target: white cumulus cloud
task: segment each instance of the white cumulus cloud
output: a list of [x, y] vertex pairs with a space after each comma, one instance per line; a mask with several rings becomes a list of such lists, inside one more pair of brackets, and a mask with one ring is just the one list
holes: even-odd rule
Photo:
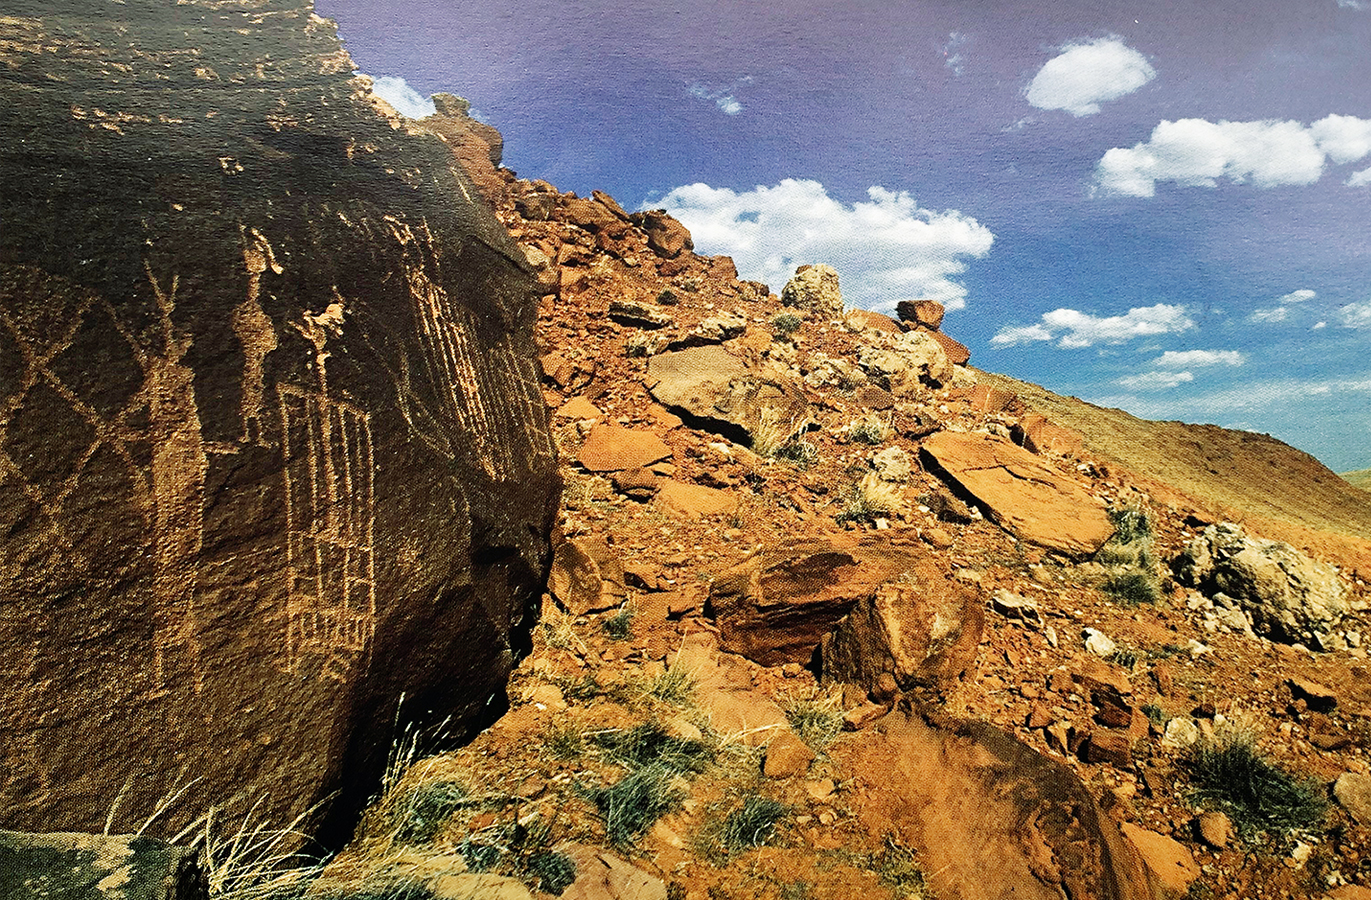
[[991, 339], [991, 345], [1004, 347], [1042, 340], [1057, 340], [1059, 347], [1070, 349], [1090, 347], [1097, 343], [1117, 344], [1138, 337], [1182, 332], [1195, 326], [1179, 305], [1159, 304], [1149, 307], [1133, 308], [1126, 314], [1107, 317], [1098, 317], [1072, 309], [1062, 308], [1043, 314], [1040, 325], [1001, 328]]
[[1025, 90], [1025, 96], [1032, 106], [1042, 109], [1061, 109], [1077, 117], [1100, 113], [1100, 103], [1120, 98], [1141, 88], [1153, 79], [1156, 73], [1145, 57], [1115, 36], [1084, 42], [1068, 44], [1061, 53], [1042, 67]]
[[1173, 388], [1181, 384], [1194, 381], [1194, 375], [1187, 371], [1153, 371], [1137, 375], [1120, 378], [1115, 383], [1131, 390], [1161, 390]]
[[1308, 185], [1320, 180], [1327, 160], [1343, 165], [1371, 154], [1371, 121], [1348, 116], [1331, 115], [1308, 126], [1295, 121], [1212, 122], [1198, 118], [1159, 122], [1148, 140], [1127, 148], [1111, 148], [1098, 162], [1093, 182], [1096, 194], [1153, 197], [1157, 182], [1170, 181], [1189, 186], [1215, 187], [1220, 179], [1267, 188], [1289, 185]]
[[1351, 187], [1358, 187], [1371, 185], [1371, 167], [1367, 169], [1354, 173], [1345, 184]]
[[1371, 8], [1371, 3], [1368, 3], [1367, 0], [1336, 0], [1338, 8], [1351, 9], [1361, 11]]
[[1317, 298], [1317, 292], [1310, 289], [1299, 289], [1286, 294], [1276, 299], [1277, 307], [1255, 310], [1249, 317], [1251, 321], [1259, 323], [1273, 323], [1285, 321], [1289, 318], [1291, 305], [1306, 302]]
[[965, 270], [966, 259], [986, 256], [993, 242], [993, 234], [973, 218], [954, 210], [936, 211], [919, 208], [910, 194], [873, 186], [868, 191], [869, 201], [846, 204], [829, 196], [823, 185], [814, 180], [786, 179], [774, 186], [759, 186], [743, 193], [700, 183], [674, 188], [657, 204], [683, 223], [690, 231], [699, 252], [731, 255], [742, 277], [763, 281], [779, 292], [799, 264], [825, 263], [838, 270], [845, 299], [850, 305], [889, 311], [901, 300], [928, 299], [938, 301], [951, 311], [965, 306], [966, 289], [954, 278]]
[[1316, 298], [1318, 293], [1310, 289], [1300, 289], [1277, 298], [1277, 304], [1285, 305], [1295, 303], [1305, 302]]
[[1250, 315], [1250, 320], [1257, 323], [1275, 323], [1285, 321], [1289, 316], [1289, 308], [1282, 306], [1273, 308], [1256, 310]]
[[1152, 363], [1155, 367], [1169, 369], [1183, 369], [1193, 367], [1204, 367], [1221, 365], [1232, 366], [1242, 366], [1246, 360], [1245, 355], [1239, 351], [1225, 350], [1212, 351], [1208, 350], [1192, 350], [1188, 351], [1166, 351]]
[[389, 76], [380, 76], [373, 79], [373, 92], [389, 103], [397, 111], [410, 119], [421, 119], [434, 114], [436, 110], [432, 100], [422, 95], [408, 84], [403, 77]]

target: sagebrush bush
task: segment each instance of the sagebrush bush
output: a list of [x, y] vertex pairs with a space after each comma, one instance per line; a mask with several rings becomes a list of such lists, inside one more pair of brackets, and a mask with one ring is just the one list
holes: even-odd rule
[[893, 433], [889, 422], [874, 414], [869, 414], [853, 421], [846, 427], [845, 432], [849, 440], [858, 443], [873, 445], [879, 445], [888, 439]]
[[787, 705], [785, 712], [791, 728], [809, 747], [817, 752], [825, 749], [835, 741], [841, 733], [843, 720], [839, 697], [816, 700], [795, 700]]
[[771, 322], [773, 330], [779, 335], [787, 335], [792, 334], [798, 330], [802, 324], [802, 320], [800, 316], [791, 312], [784, 312], [775, 316]]
[[1159, 588], [1155, 577], [1148, 573], [1136, 570], [1130, 570], [1110, 576], [1101, 586], [1102, 591], [1128, 605], [1143, 605], [1156, 603], [1160, 595]]
[[603, 628], [606, 634], [613, 640], [626, 640], [632, 637], [632, 629], [633, 609], [626, 603], [615, 615], [603, 621]]
[[608, 841], [619, 846], [627, 846], [649, 828], [662, 816], [678, 808], [685, 797], [685, 792], [676, 786], [677, 772], [665, 765], [655, 764], [632, 770], [611, 786], [582, 786], [579, 791], [594, 804], [604, 825]]

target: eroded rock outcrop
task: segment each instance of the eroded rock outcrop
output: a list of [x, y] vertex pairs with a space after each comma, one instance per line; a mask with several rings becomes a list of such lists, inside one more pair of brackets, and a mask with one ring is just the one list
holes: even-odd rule
[[778, 373], [749, 366], [721, 345], [713, 344], [656, 355], [649, 361], [647, 383], [653, 399], [744, 445], [778, 444], [806, 427], [808, 404], [802, 390], [792, 381]]
[[1223, 595], [1239, 604], [1257, 633], [1285, 642], [1308, 642], [1325, 650], [1342, 642], [1334, 630], [1350, 609], [1346, 601], [1347, 589], [1334, 566], [1314, 560], [1285, 543], [1248, 537], [1238, 524], [1224, 523], [1207, 526], [1201, 535], [1192, 540], [1172, 564], [1179, 580], [1212, 596]]
[[5, 827], [99, 829], [122, 791], [115, 828], [138, 822], [193, 780], [153, 829], [177, 830], [213, 802], [227, 819], [248, 812], [278, 828], [338, 791], [329, 812], [341, 826], [372, 791], [398, 727], [448, 722], [455, 738], [497, 711], [507, 675], [525, 641], [541, 590], [558, 487], [532, 337], [532, 281], [521, 255], [477, 195], [448, 145], [380, 111], [327, 23], [304, 0], [263, 3], [185, 2], [173, 5], [51, 6], [52, 16], [7, 18], [0, 78], [0, 183], [25, 187], [0, 194], [0, 579], [8, 586], [0, 615], [0, 652], [8, 673], [0, 692], [0, 821]]
[[839, 284], [839, 276], [836, 270], [830, 266], [821, 264], [799, 266], [794, 275], [783, 288], [781, 299], [783, 305], [840, 317], [845, 307]]

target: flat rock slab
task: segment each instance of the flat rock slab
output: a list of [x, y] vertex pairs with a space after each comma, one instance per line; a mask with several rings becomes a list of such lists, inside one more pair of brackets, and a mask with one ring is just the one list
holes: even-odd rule
[[597, 424], [591, 430], [578, 454], [578, 462], [590, 472], [602, 473], [642, 467], [669, 458], [672, 454], [671, 450], [656, 434], [608, 424]]
[[975, 498], [995, 522], [1021, 539], [1077, 559], [1092, 556], [1115, 532], [1102, 502], [1088, 493], [1082, 486], [1048, 467], [1040, 458], [1006, 440], [988, 435], [940, 432], [924, 440], [920, 453], [933, 470]]
[[759, 442], [782, 443], [786, 437], [802, 428], [807, 421], [808, 402], [799, 386], [777, 374], [749, 367], [719, 343], [655, 355], [650, 359], [646, 383], [654, 399], [673, 410], [698, 420], [700, 425], [742, 444], [756, 447]]
[[738, 498], [732, 492], [662, 478], [659, 482], [654, 502], [661, 509], [675, 515], [693, 518], [729, 514], [737, 510]]

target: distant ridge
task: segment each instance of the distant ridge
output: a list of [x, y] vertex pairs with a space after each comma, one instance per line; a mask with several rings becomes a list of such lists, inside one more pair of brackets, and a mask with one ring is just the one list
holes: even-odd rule
[[1361, 470], [1341, 473], [1340, 476], [1355, 486], [1364, 490], [1371, 491], [1371, 468]]

